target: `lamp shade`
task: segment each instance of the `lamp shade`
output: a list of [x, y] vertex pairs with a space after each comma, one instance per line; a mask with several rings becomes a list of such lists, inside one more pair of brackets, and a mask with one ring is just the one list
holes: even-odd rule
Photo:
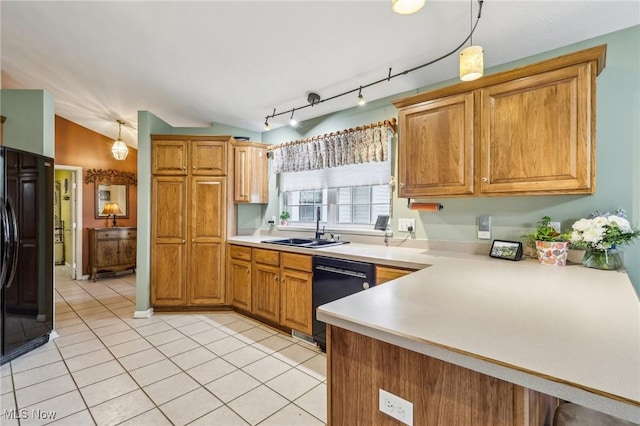
[[403, 15], [416, 13], [418, 11], [426, 4], [426, 0], [392, 0], [392, 10], [397, 13]]
[[473, 81], [483, 76], [484, 69], [483, 60], [483, 48], [480, 46], [470, 46], [460, 51], [460, 80], [465, 81]]
[[125, 160], [128, 154], [128, 149], [127, 145], [121, 140], [119, 139], [114, 142], [114, 143], [111, 150], [113, 155], [116, 160]]
[[120, 206], [116, 203], [106, 203], [101, 213], [102, 214], [111, 215], [115, 215], [122, 214], [122, 212], [119, 207]]

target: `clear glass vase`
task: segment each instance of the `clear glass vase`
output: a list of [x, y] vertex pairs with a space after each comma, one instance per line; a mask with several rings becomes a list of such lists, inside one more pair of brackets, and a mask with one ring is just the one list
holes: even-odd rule
[[616, 270], [623, 267], [622, 259], [616, 249], [613, 248], [605, 250], [587, 250], [583, 258], [582, 263], [585, 267], [607, 270]]

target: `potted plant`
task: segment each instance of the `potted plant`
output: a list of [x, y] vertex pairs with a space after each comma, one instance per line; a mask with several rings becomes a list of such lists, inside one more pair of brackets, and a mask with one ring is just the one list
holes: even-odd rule
[[558, 232], [551, 224], [551, 218], [545, 215], [538, 223], [535, 231], [530, 233], [525, 236], [527, 246], [534, 248], [537, 253], [539, 263], [544, 265], [557, 266], [563, 266], [566, 264], [569, 241], [569, 235]]
[[281, 218], [280, 224], [283, 225], [287, 225], [287, 221], [290, 217], [290, 216], [289, 212], [285, 211], [283, 211], [280, 215], [280, 220]]

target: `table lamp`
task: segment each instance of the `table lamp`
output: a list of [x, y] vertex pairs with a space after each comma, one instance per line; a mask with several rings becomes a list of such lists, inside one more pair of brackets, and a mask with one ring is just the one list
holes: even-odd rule
[[117, 203], [106, 203], [101, 213], [102, 214], [106, 214], [108, 219], [109, 215], [113, 215], [113, 227], [116, 227], [117, 225], [116, 219], [116, 215], [121, 214], [122, 214], [122, 212], [119, 207]]

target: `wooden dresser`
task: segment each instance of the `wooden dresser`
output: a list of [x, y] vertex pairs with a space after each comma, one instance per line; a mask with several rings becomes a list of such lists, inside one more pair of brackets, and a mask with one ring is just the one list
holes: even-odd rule
[[89, 228], [89, 265], [91, 277], [95, 283], [97, 279], [98, 272], [108, 271], [113, 272], [121, 271], [131, 269], [135, 272], [136, 264], [136, 247], [137, 229], [134, 227], [113, 227], [109, 228]]

